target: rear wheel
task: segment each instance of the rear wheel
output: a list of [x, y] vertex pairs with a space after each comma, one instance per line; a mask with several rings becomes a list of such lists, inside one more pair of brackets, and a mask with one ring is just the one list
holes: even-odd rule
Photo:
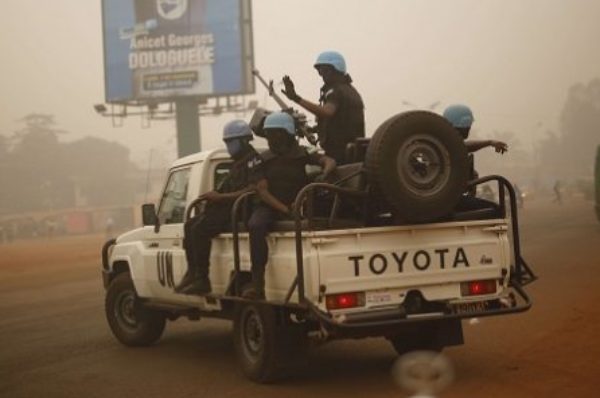
[[147, 346], [156, 342], [161, 336], [164, 330], [166, 321], [165, 316], [158, 312], [142, 307], [129, 273], [123, 272], [116, 276], [109, 286], [106, 294], [105, 305], [105, 313], [110, 327], [113, 333], [118, 340], [125, 345], [132, 346]]
[[272, 382], [289, 375], [303, 363], [306, 357], [307, 343], [307, 336], [304, 328], [300, 325], [291, 324], [285, 310], [279, 310], [270, 306], [256, 303], [245, 305], [238, 309], [234, 321], [234, 341], [236, 353], [244, 374], [251, 380], [262, 383]]
[[430, 351], [441, 352], [444, 347], [444, 342], [440, 340], [440, 336], [444, 336], [451, 335], [450, 330], [446, 324], [432, 322], [428, 322], [420, 325], [415, 324], [410, 326], [398, 333], [388, 338], [398, 355], [403, 355], [409, 352], [416, 351]]
[[430, 351], [441, 352], [445, 348], [429, 336], [416, 334], [409, 335], [401, 335], [393, 336], [388, 338], [394, 349], [399, 356], [403, 355], [409, 352], [416, 351]]

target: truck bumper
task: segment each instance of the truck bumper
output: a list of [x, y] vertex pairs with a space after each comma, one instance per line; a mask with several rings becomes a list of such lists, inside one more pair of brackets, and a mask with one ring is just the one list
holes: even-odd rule
[[514, 292], [520, 298], [516, 299], [514, 305], [508, 306], [497, 306], [481, 311], [450, 312], [446, 313], [439, 312], [435, 313], [413, 314], [406, 314], [403, 308], [382, 309], [382, 310], [340, 315], [335, 316], [324, 312], [312, 304], [308, 304], [312, 313], [330, 334], [342, 337], [379, 336], [392, 335], [400, 331], [428, 323], [434, 324], [438, 323], [451, 325], [466, 318], [476, 318], [517, 313], [527, 311], [532, 305], [531, 300], [519, 284], [511, 286]]

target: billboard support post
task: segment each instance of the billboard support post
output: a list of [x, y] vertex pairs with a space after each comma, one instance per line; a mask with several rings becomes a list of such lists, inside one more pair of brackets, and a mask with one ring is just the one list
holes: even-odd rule
[[201, 146], [200, 139], [200, 123], [198, 107], [198, 101], [192, 98], [180, 98], [175, 101], [176, 107], [175, 111], [176, 115], [177, 145], [178, 157], [180, 158], [200, 151]]

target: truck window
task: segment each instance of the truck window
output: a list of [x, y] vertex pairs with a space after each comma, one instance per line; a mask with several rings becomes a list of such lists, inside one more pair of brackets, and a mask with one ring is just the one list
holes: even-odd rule
[[220, 188], [223, 182], [229, 174], [232, 163], [233, 162], [226, 162], [222, 163], [219, 163], [215, 168], [213, 179], [214, 183], [212, 188], [216, 190]]
[[186, 207], [186, 203], [190, 168], [174, 170], [170, 175], [162, 197], [158, 213], [158, 217], [161, 224], [165, 224], [182, 223]]

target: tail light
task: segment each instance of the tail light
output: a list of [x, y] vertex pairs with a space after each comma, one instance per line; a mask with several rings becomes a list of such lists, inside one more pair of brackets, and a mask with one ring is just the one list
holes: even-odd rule
[[351, 308], [365, 306], [365, 296], [364, 292], [354, 292], [352, 293], [347, 293], [328, 295], [326, 297], [326, 306], [328, 310], [346, 309]]
[[494, 278], [489, 280], [483, 280], [473, 281], [461, 283], [461, 292], [462, 296], [467, 296], [484, 295], [496, 293], [497, 289], [497, 282]]

